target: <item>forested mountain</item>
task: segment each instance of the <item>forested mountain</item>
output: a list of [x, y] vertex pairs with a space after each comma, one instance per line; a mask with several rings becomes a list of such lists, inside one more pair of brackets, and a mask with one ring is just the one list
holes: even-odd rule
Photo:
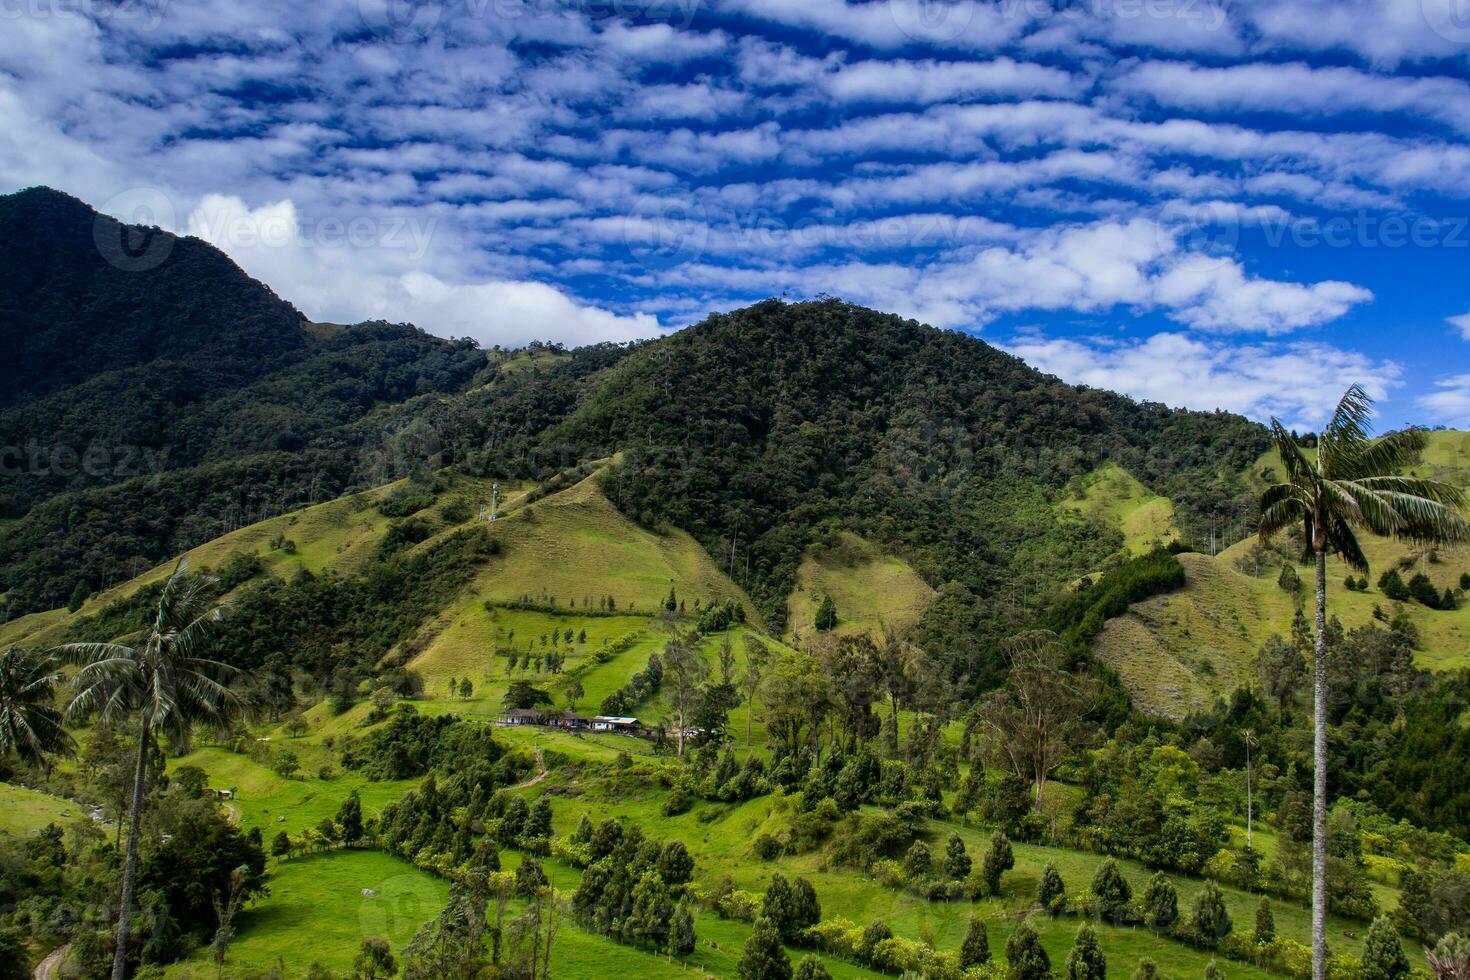
[[603, 486], [617, 506], [645, 525], [671, 524], [694, 534], [778, 625], [804, 548], [841, 524], [904, 556], [942, 596], [927, 627], [958, 675], [991, 669], [981, 640], [1015, 627], [1064, 582], [1093, 569], [1119, 546], [1116, 529], [1052, 506], [1067, 482], [1112, 459], [1173, 500], [1186, 535], [1214, 516], [1244, 513], [1244, 471], [1265, 447], [1262, 428], [1233, 415], [1175, 411], [1065, 384], [972, 337], [830, 300], [793, 304], [772, 301], [710, 319], [667, 338], [633, 347], [602, 345], [526, 365], [402, 325], [315, 326], [204, 242], [152, 232], [165, 259], [152, 269], [107, 260], [113, 235], [143, 243], [144, 229], [126, 229], [56, 191], [32, 190], [0, 199], [3, 334], [34, 373], [0, 413], [0, 445], [26, 446], [36, 460], [101, 452], [110, 467], [25, 465], [0, 481], [5, 510], [22, 519], [0, 530], [0, 564], [9, 615], [60, 605], [78, 588], [92, 590], [252, 519], [399, 476], [419, 464], [457, 464], [470, 473], [542, 477], [584, 461], [622, 453]]
[[944, 595], [928, 625], [931, 647], [949, 647], [951, 673], [983, 673], [997, 666], [984, 641], [1020, 626], [1059, 585], [1099, 566], [1121, 543], [1116, 529], [1052, 506], [1068, 481], [1114, 459], [1175, 500], [1185, 533], [1208, 525], [1211, 515], [1243, 513], [1249, 500], [1242, 474], [1265, 446], [1262, 428], [1232, 414], [1177, 411], [1063, 383], [972, 337], [829, 300], [791, 305], [774, 300], [707, 321], [638, 351], [605, 373], [568, 419], [541, 437], [540, 448], [579, 456], [623, 452], [603, 485], [613, 502], [644, 523], [667, 522], [690, 531], [730, 568], [772, 622], [781, 623], [801, 553], [818, 537], [839, 528], [856, 530], [904, 556]]
[[323, 498], [377, 479], [395, 465], [376, 456], [385, 429], [393, 429], [424, 397], [465, 390], [486, 372], [486, 356], [469, 343], [442, 340], [405, 324], [315, 325], [205, 241], [119, 223], [60, 192], [38, 188], [0, 198], [0, 337], [8, 355], [0, 365], [0, 438], [7, 462], [0, 470], [0, 517], [21, 518], [0, 532], [0, 583], [10, 615], [63, 604], [81, 581], [89, 591], [188, 546], [290, 504]]

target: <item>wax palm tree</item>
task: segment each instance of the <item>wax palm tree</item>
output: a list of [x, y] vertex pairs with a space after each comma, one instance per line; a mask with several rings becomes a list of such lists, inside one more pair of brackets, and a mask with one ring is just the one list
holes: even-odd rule
[[77, 692], [66, 713], [68, 718], [94, 718], [103, 725], [123, 726], [131, 722], [137, 725], [138, 743], [113, 972], [113, 980], [124, 980], [129, 928], [138, 859], [140, 821], [145, 795], [147, 751], [159, 735], [184, 740], [195, 723], [222, 720], [239, 701], [224, 684], [235, 669], [204, 656], [213, 625], [221, 618], [222, 608], [215, 600], [216, 579], [188, 574], [187, 561], [180, 560], [162, 588], [152, 626], [136, 645], [117, 643], [75, 643], [57, 649], [70, 660], [82, 665], [73, 681]]
[[62, 715], [55, 705], [56, 693], [60, 680], [54, 658], [11, 647], [0, 654], [0, 760], [14, 752], [23, 763], [44, 765], [51, 754], [70, 754], [75, 743], [62, 725]]
[[1316, 566], [1316, 645], [1314, 666], [1313, 980], [1326, 980], [1326, 883], [1327, 769], [1326, 560], [1333, 553], [1358, 573], [1367, 574], [1368, 564], [1355, 534], [1360, 530], [1417, 543], [1453, 542], [1470, 539], [1470, 527], [1457, 511], [1466, 502], [1462, 491], [1434, 480], [1398, 475], [1428, 443], [1424, 431], [1413, 429], [1395, 432], [1373, 441], [1368, 434], [1373, 401], [1359, 385], [1352, 385], [1344, 395], [1318, 440], [1315, 460], [1309, 459], [1293, 437], [1274, 417], [1271, 422], [1275, 447], [1281, 458], [1287, 481], [1269, 488], [1262, 496], [1259, 535], [1262, 543], [1293, 527], [1303, 527], [1306, 549]]

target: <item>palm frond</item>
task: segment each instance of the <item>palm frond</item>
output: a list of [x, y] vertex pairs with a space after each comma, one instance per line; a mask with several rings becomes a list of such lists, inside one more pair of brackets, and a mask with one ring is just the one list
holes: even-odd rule
[[1353, 383], [1343, 395], [1318, 440], [1318, 472], [1324, 479], [1349, 478], [1358, 472], [1358, 464], [1368, 444], [1373, 403], [1372, 399], [1360, 385]]
[[1372, 476], [1394, 473], [1411, 464], [1428, 444], [1427, 435], [1423, 429], [1412, 428], [1389, 433], [1371, 442], [1358, 456], [1357, 465], [1360, 472], [1352, 474], [1341, 474], [1339, 478], [1353, 478], [1357, 476]]

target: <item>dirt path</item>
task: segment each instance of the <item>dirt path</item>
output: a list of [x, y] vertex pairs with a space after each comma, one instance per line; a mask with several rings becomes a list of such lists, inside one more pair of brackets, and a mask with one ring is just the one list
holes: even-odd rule
[[538, 769], [537, 774], [511, 788], [517, 790], [531, 787], [537, 784], [546, 778], [549, 774], [545, 764], [543, 755], [540, 747], [533, 746], [532, 749], [535, 756]]
[[230, 823], [237, 826], [240, 824], [241, 814], [239, 809], [233, 803], [224, 803], [222, 805], [227, 814], [227, 817]]
[[34, 980], [53, 980], [60, 965], [69, 949], [69, 943], [53, 951], [37, 965], [33, 973]]

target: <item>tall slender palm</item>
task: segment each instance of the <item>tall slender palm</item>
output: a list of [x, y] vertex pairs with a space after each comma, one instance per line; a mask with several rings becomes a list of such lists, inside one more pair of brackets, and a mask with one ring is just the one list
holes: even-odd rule
[[1319, 439], [1313, 461], [1276, 419], [1271, 419], [1274, 442], [1282, 461], [1287, 481], [1269, 488], [1262, 496], [1259, 535], [1263, 543], [1290, 527], [1304, 528], [1306, 548], [1316, 563], [1316, 647], [1313, 667], [1314, 701], [1313, 928], [1313, 980], [1326, 979], [1327, 680], [1326, 662], [1326, 559], [1331, 552], [1360, 574], [1366, 574], [1369, 566], [1355, 534], [1361, 530], [1422, 544], [1470, 539], [1470, 527], [1457, 511], [1466, 503], [1462, 491], [1438, 481], [1398, 475], [1428, 443], [1423, 430], [1408, 429], [1373, 440], [1368, 433], [1373, 401], [1359, 385], [1352, 385], [1344, 395]]
[[70, 754], [74, 744], [62, 723], [62, 713], [56, 708], [56, 693], [60, 680], [54, 658], [11, 647], [0, 654], [0, 759], [14, 752], [23, 763], [44, 764], [50, 754]]
[[184, 740], [194, 723], [221, 720], [239, 701], [224, 684], [235, 669], [205, 656], [212, 626], [221, 618], [222, 608], [215, 600], [214, 578], [188, 574], [188, 564], [181, 559], [164, 585], [150, 630], [135, 646], [118, 643], [75, 643], [58, 648], [68, 659], [82, 665], [73, 681], [77, 692], [66, 713], [68, 718], [90, 717], [105, 725], [125, 725], [137, 714], [138, 743], [112, 980], [124, 980], [130, 919], [138, 860], [140, 822], [145, 796], [147, 752], [158, 735]]

